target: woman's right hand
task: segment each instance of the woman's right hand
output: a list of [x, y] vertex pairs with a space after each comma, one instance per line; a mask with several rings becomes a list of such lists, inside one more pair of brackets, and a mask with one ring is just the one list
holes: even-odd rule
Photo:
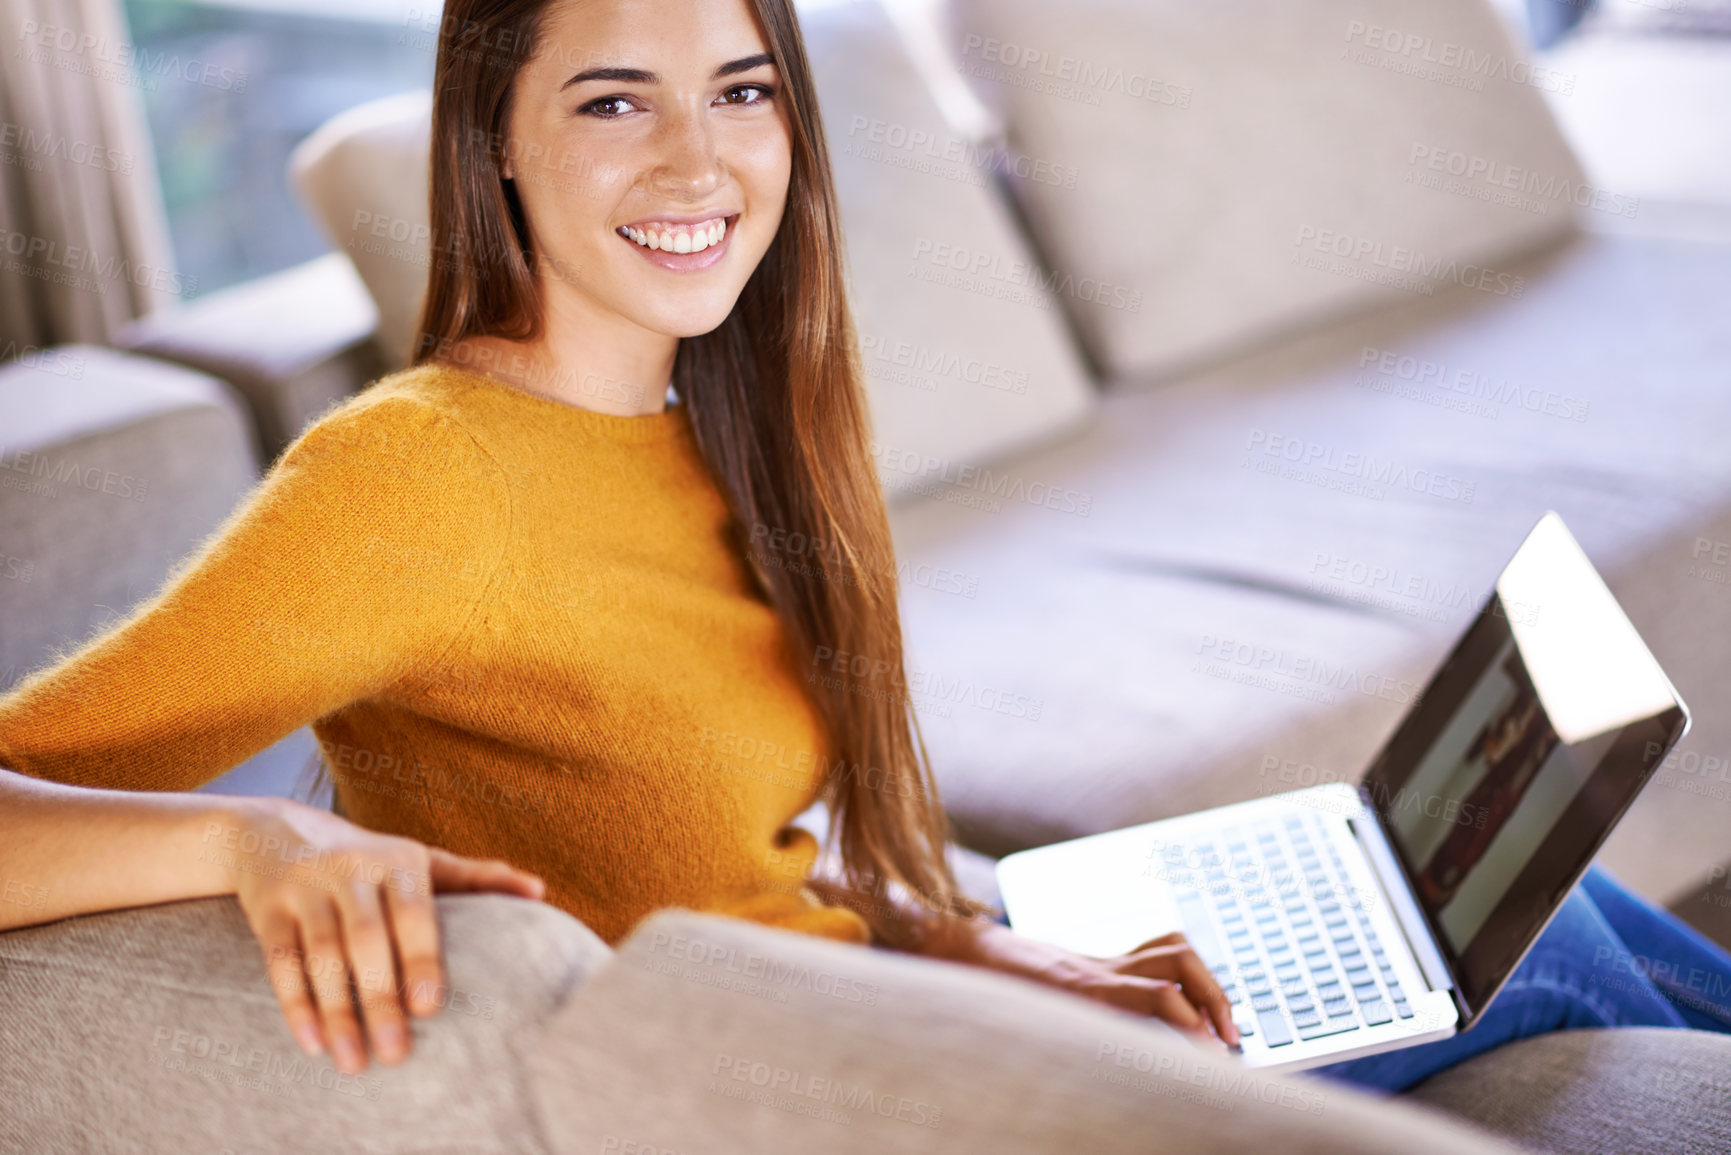
[[228, 865], [240, 904], [263, 949], [270, 980], [292, 1034], [309, 1055], [328, 1050], [337, 1068], [352, 1074], [366, 1068], [368, 1050], [385, 1065], [400, 1062], [409, 1051], [408, 1015], [429, 1016], [445, 1001], [444, 974], [432, 895], [436, 892], [498, 892], [539, 900], [545, 891], [541, 879], [500, 861], [464, 858], [408, 839], [369, 831], [326, 811], [281, 799], [256, 799], [234, 808], [235, 837], [225, 841], [233, 856]]

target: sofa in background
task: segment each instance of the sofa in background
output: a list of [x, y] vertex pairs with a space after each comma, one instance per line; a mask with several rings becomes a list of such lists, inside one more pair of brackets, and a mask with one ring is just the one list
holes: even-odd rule
[[[1232, 21], [1182, 4], [1086, 2], [1088, 19], [1034, 0], [958, 2], [948, 43], [1008, 125], [1013, 153], [1077, 172], [1074, 189], [1012, 172], [1008, 185], [1050, 267], [1121, 286], [1142, 312], [1065, 298], [1083, 346], [1103, 372], [1101, 410], [1079, 435], [998, 463], [999, 476], [1087, 496], [1087, 517], [1015, 500], [981, 508], [982, 482], [896, 508], [903, 557], [979, 579], [971, 599], [915, 584], [907, 590], [909, 645], [933, 692], [924, 722], [947, 801], [971, 844], [992, 854], [1327, 779], [1357, 780], [1524, 535], [1546, 508], [1562, 513], [1694, 710], [1694, 730], [1621, 824], [1602, 861], [1647, 896], [1687, 905], [1725, 859], [1731, 788], [1710, 769], [1731, 755], [1730, 569], [1715, 544], [1731, 540], [1731, 463], [1718, 444], [1731, 419], [1724, 301], [1731, 300], [1731, 245], [1674, 235], [1660, 206], [1586, 180], [1558, 136], [1541, 91], [1575, 81], [1526, 64], [1485, 5], [1360, 2], [1234, 4]], [[1155, 100], [1082, 102], [1045, 76], [1069, 61], [1161, 81]], [[1089, 222], [1127, 220], [1145, 189], [1147, 220], [1121, 244], [1095, 241]], [[1040, 707], [1007, 719], [968, 685]], [[1481, 62], [1481, 72], [1442, 69], [1450, 45]]]
[[0, 690], [90, 633], [118, 619], [157, 587], [171, 567], [219, 524], [258, 478], [259, 454], [248, 408], [224, 382], [179, 366], [100, 347], [66, 346], [0, 365], [0, 630]]

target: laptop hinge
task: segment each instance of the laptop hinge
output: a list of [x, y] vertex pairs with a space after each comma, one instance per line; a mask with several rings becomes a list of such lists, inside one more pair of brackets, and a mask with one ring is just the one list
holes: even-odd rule
[[1379, 824], [1367, 815], [1347, 818], [1349, 828], [1366, 852], [1366, 857], [1377, 877], [1389, 906], [1430, 989], [1454, 991], [1456, 985], [1441, 953], [1437, 948], [1430, 929], [1411, 894], [1407, 881]]

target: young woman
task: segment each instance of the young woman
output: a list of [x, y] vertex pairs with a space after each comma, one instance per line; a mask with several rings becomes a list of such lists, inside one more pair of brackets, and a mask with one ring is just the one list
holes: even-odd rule
[[[1176, 936], [1111, 961], [1072, 956], [967, 915], [944, 860], [945, 824], [910, 723], [890, 543], [843, 287], [842, 240], [809, 67], [786, 0], [451, 0], [444, 12], [432, 133], [432, 258], [417, 366], [376, 383], [308, 428], [212, 539], [123, 623], [0, 699], [0, 766], [71, 786], [183, 792], [312, 722], [346, 822], [292, 806], [106, 794], [89, 800], [9, 777], [11, 821], [46, 822], [4, 867], [47, 880], [47, 917], [239, 888], [296, 1036], [352, 1069], [369, 1049], [388, 1062], [403, 1054], [402, 980], [422, 981], [432, 937], [422, 892], [446, 881], [531, 893], [533, 880], [468, 859], [505, 859], [545, 881], [545, 897], [614, 942], [656, 908], [690, 906], [858, 943], [869, 940], [1018, 973], [1234, 1041], [1227, 1001], [1205, 966]], [[809, 579], [746, 547], [756, 526], [822, 541], [839, 570]], [[206, 862], [204, 851], [266, 844], [269, 869], [334, 860], [334, 867], [259, 894], [255, 871]], [[811, 879], [818, 842], [791, 822], [818, 800], [828, 804], [840, 868]], [[863, 658], [864, 677], [836, 676], [833, 654]], [[347, 993], [351, 978], [362, 993], [358, 1024]], [[356, 869], [385, 856], [401, 870]]]
[[[945, 825], [908, 709], [889, 531], [871, 462], [830, 172], [803, 46], [787, 0], [450, 0], [440, 35], [431, 165], [433, 254], [416, 367], [378, 382], [306, 431], [214, 538], [123, 624], [0, 699], [0, 765], [74, 786], [184, 791], [312, 721], [347, 822], [294, 807], [105, 795], [85, 802], [14, 776], [1, 783], [53, 829], [76, 828], [75, 806], [106, 808], [109, 831], [149, 830], [126, 845], [128, 860], [149, 860], [129, 889], [91, 883], [81, 847], [38, 836], [30, 867], [68, 892], [55, 914], [241, 888], [291, 1023], [311, 1047], [314, 1017], [339, 1064], [362, 1061], [347, 980], [357, 979], [368, 1043], [387, 1062], [402, 1055], [401, 983], [426, 971], [431, 923], [405, 895], [450, 881], [544, 896], [614, 942], [654, 909], [678, 905], [993, 967], [1165, 1020], [1200, 1038], [1237, 1041], [1226, 997], [1179, 935], [1115, 959], [1092, 959], [1019, 938], [961, 901], [944, 860]], [[250, 897], [244, 871], [200, 871], [194, 835], [243, 845], [254, 822], [299, 856], [331, 853], [338, 866], [297, 891]], [[844, 564], [807, 576], [750, 543], [800, 533]], [[792, 822], [815, 802], [827, 803], [837, 866], [818, 870], [818, 842]], [[354, 869], [388, 851], [401, 870]], [[534, 879], [469, 859], [506, 858]]]

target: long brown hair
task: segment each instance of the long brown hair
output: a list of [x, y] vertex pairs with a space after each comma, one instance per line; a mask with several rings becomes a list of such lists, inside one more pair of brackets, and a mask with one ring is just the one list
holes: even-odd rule
[[[844, 247], [828, 154], [803, 39], [788, 0], [749, 0], [779, 69], [792, 128], [793, 160], [787, 206], [777, 235], [728, 318], [713, 332], [680, 341], [673, 377], [707, 464], [732, 504], [741, 548], [809, 674], [805, 685], [824, 720], [834, 761], [823, 785], [847, 899], [883, 938], [895, 942], [902, 927], [882, 901], [901, 892], [935, 910], [965, 911], [943, 852], [948, 832], [907, 695], [893, 551], [883, 497], [868, 448], [869, 420], [857, 343], [845, 292]], [[430, 183], [431, 267], [414, 360], [418, 365], [473, 335], [535, 341], [544, 325], [534, 252], [514, 183], [502, 178], [501, 159], [515, 78], [538, 49], [540, 23], [551, 0], [451, 0], [445, 5], [435, 74]], [[766, 531], [821, 547], [836, 569], [767, 564], [747, 546]], [[866, 673], [834, 676], [832, 655], [847, 655], [848, 667]]]

